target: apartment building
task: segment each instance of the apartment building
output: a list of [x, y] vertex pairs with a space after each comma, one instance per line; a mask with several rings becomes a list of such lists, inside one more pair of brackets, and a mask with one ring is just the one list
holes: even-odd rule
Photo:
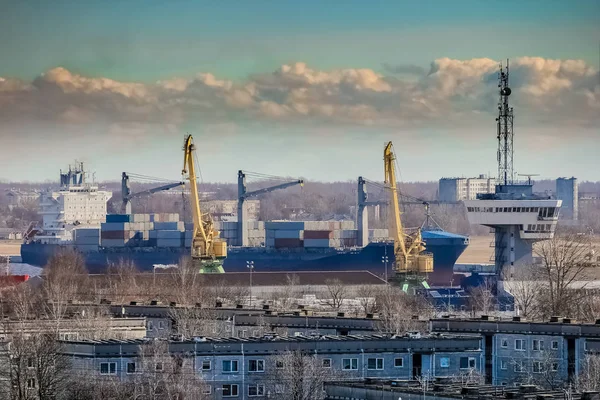
[[[286, 368], [286, 359], [281, 355], [290, 352], [312, 358], [322, 373], [354, 380], [369, 378], [390, 379], [410, 379], [418, 376], [443, 377], [482, 372], [483, 359], [479, 336], [433, 334], [428, 336], [412, 335], [399, 336], [377, 335], [356, 336], [282, 337], [274, 335], [242, 339], [238, 338], [197, 338], [191, 341], [167, 341], [169, 354], [185, 357], [195, 372], [205, 384], [205, 393], [213, 395], [214, 399], [231, 398], [246, 399], [258, 397], [286, 398], [286, 380], [281, 378], [280, 370]], [[63, 342], [64, 353], [71, 359], [73, 368], [93, 375], [131, 379], [143, 372], [141, 367], [149, 365], [141, 357], [143, 346], [151, 342], [139, 340], [121, 341], [73, 341]]]
[[483, 175], [478, 176], [480, 177], [472, 178], [443, 178], [439, 180], [439, 200], [445, 202], [455, 202], [467, 200], [475, 200], [480, 193], [494, 193], [496, 183], [495, 178], [490, 178]]
[[496, 385], [508, 385], [524, 383], [559, 384], [572, 380], [579, 374], [586, 356], [590, 354], [600, 354], [600, 320], [595, 324], [586, 324], [576, 323], [567, 318], [553, 317], [550, 322], [528, 322], [516, 317], [511, 320], [496, 320], [490, 317], [483, 317], [479, 320], [451, 319], [445, 318], [430, 320], [430, 331], [457, 334], [480, 334], [485, 362], [485, 376], [487, 382]]

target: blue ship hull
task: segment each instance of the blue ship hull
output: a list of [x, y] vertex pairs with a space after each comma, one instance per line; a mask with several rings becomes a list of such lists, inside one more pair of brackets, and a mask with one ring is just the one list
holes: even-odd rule
[[[364, 248], [339, 250], [330, 248], [320, 250], [294, 249], [287, 251], [252, 247], [242, 248], [231, 248], [223, 266], [226, 272], [247, 272], [246, 261], [253, 261], [256, 271], [272, 272], [317, 271], [340, 271], [367, 270], [379, 276], [385, 276], [387, 266], [381, 259], [388, 256], [387, 273], [391, 277], [394, 259], [392, 242], [382, 242], [380, 243], [371, 243]], [[83, 252], [89, 272], [102, 272], [108, 265], [117, 263], [122, 260], [134, 262], [139, 269], [147, 271], [152, 270], [152, 266], [158, 264], [175, 264], [184, 256], [189, 255], [189, 248], [157, 248], [142, 247], [134, 248], [127, 247], [114, 249], [103, 249], [97, 252]], [[468, 245], [468, 238], [442, 231], [423, 231], [423, 237], [428, 251], [434, 254], [434, 271], [427, 279], [432, 285], [448, 285], [452, 279], [454, 264]], [[21, 246], [21, 254], [23, 263], [39, 266], [45, 266], [52, 255], [62, 248], [76, 248], [72, 245], [63, 246], [33, 243], [28, 243]]]

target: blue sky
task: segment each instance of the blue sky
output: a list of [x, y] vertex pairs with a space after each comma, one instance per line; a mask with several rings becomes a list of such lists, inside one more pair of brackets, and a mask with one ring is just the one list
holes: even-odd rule
[[[435, 179], [442, 175], [474, 175], [495, 169], [494, 87], [485, 82], [495, 75], [489, 64], [471, 61], [481, 59], [523, 59], [514, 78], [524, 81], [522, 93], [515, 91], [516, 132], [522, 134], [515, 161], [524, 163], [520, 168], [550, 176], [576, 174], [585, 179], [600, 179], [590, 166], [596, 165], [597, 104], [600, 90], [596, 77], [600, 59], [600, 1], [580, 1], [343, 1], [52, 1], [3, 2], [0, 14], [0, 77], [19, 83], [22, 91], [0, 91], [18, 110], [7, 114], [0, 136], [5, 143], [25, 149], [30, 139], [46, 143], [51, 152], [39, 153], [49, 164], [37, 169], [10, 166], [0, 173], [3, 179], [43, 179], [53, 177], [63, 157], [57, 142], [69, 143], [71, 152], [88, 158], [103, 179], [118, 177], [120, 169], [143, 169], [158, 175], [165, 169], [147, 160], [157, 158], [166, 147], [175, 146], [166, 161], [179, 164], [179, 140], [191, 129], [206, 146], [222, 146], [218, 139], [226, 136], [229, 144], [217, 158], [231, 165], [232, 172], [208, 166], [207, 180], [233, 180], [242, 154], [253, 154], [247, 159], [253, 170], [268, 168], [284, 175], [302, 175], [316, 179], [353, 179], [359, 173], [376, 178], [380, 172], [378, 149], [387, 138], [411, 144], [404, 173], [407, 180]], [[131, 96], [112, 87], [95, 90], [103, 78], [121, 83], [146, 85], [144, 90], [154, 93], [157, 81], [197, 80], [181, 99], [161, 92], [158, 100]], [[120, 112], [145, 101], [161, 110], [175, 102], [190, 103], [209, 103], [211, 121], [193, 109], [168, 110], [169, 122], [138, 120], [141, 111]], [[302, 78], [310, 97], [301, 107], [319, 105], [319, 110], [307, 112], [292, 100], [298, 94], [289, 77], [275, 83], [268, 81], [284, 65], [293, 65], [304, 62], [311, 71], [297, 70], [292, 79]], [[545, 96], [562, 96], [570, 109], [558, 124], [552, 120], [557, 104], [539, 100], [538, 86]], [[394, 117], [386, 102], [399, 101], [398, 114], [419, 102], [426, 105], [418, 119], [408, 115]], [[344, 156], [358, 158], [366, 148], [376, 159], [344, 167]], [[483, 109], [486, 114], [455, 118], [460, 122], [443, 123], [444, 115]], [[39, 87], [40, 75], [59, 67], [69, 71]], [[225, 85], [202, 82], [202, 98], [198, 99], [198, 73], [209, 73]], [[429, 158], [440, 161], [420, 168], [418, 150], [425, 141]], [[321, 147], [322, 154], [314, 158], [316, 138], [336, 148], [334, 153]], [[390, 69], [410, 66], [423, 74], [396, 74]], [[414, 91], [405, 107], [400, 101], [405, 86]], [[560, 143], [561, 132], [575, 132], [570, 143]], [[564, 170], [548, 160], [550, 156], [565, 159]], [[13, 162], [14, 151], [0, 150], [0, 156]], [[339, 98], [324, 101], [332, 84]], [[317, 94], [313, 80], [328, 75]], [[352, 76], [358, 70], [367, 69], [382, 79], [368, 75]], [[227, 88], [245, 89], [243, 100]], [[461, 87], [465, 79], [474, 79], [478, 86]], [[531, 155], [531, 148], [540, 139], [545, 144]], [[580, 60], [585, 67], [563, 63], [569, 60]], [[525, 58], [534, 57], [554, 62], [534, 62]], [[347, 79], [358, 79], [350, 92]], [[474, 161], [472, 165], [460, 165], [465, 157]], [[43, 109], [48, 102], [57, 104], [53, 109]], [[106, 131], [125, 135], [123, 141]], [[88, 80], [84, 89], [78, 76]], [[230, 105], [233, 97], [243, 103]], [[300, 169], [307, 158], [314, 161]], [[446, 57], [451, 63], [435, 62]], [[347, 104], [361, 105], [349, 110]], [[60, 93], [48, 86], [56, 84]], [[320, 164], [326, 158], [331, 165]], [[339, 139], [322, 139], [328, 135]]]

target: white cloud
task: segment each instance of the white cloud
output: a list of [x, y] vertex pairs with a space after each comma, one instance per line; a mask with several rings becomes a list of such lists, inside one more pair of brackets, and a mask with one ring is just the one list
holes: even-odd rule
[[[87, 77], [60, 67], [49, 70], [31, 83], [0, 77], [0, 123], [30, 121], [85, 125], [103, 123], [111, 134], [143, 136], [149, 125], [169, 126], [169, 131], [183, 125], [201, 121], [208, 124], [239, 123], [246, 121], [293, 121], [338, 125], [365, 125], [397, 128], [406, 127], [456, 127], [472, 125], [484, 120], [492, 123], [496, 111], [498, 62], [487, 58], [464, 60], [441, 58], [433, 62], [428, 73], [405, 80], [400, 76], [385, 76], [370, 69], [347, 69], [317, 70], [301, 62], [283, 65], [274, 72], [250, 76], [241, 82], [222, 79], [211, 73], [200, 73], [191, 79], [176, 77], [151, 84], [118, 81], [102, 77]], [[535, 57], [523, 57], [511, 61], [512, 102], [519, 123], [575, 128], [600, 124], [600, 86], [597, 70], [580, 60], [552, 60]]]

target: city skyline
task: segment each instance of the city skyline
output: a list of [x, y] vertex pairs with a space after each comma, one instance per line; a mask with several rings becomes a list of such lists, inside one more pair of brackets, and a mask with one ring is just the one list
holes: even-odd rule
[[466, 1], [450, 4], [443, 2], [346, 2], [343, 8], [312, 1], [244, 4], [179, 1], [166, 3], [149, 1], [113, 3], [60, 1], [51, 3], [35, 1], [6, 5], [0, 18], [0, 50], [5, 57], [0, 65], [0, 179], [38, 181], [53, 179], [75, 158], [85, 161], [100, 181], [118, 180], [123, 170], [176, 180], [181, 168], [183, 135], [194, 134], [204, 181], [234, 181], [238, 169], [324, 181], [351, 180], [360, 175], [380, 179], [383, 142], [394, 141], [402, 181], [432, 181], [444, 176], [496, 175], [497, 65], [510, 57], [511, 101], [515, 114], [515, 172], [537, 173], [545, 177], [576, 176], [581, 180], [600, 180], [594, 168], [600, 148], [600, 42], [600, 4], [594, 1], [550, 2], [540, 8], [535, 1], [492, 3]]

